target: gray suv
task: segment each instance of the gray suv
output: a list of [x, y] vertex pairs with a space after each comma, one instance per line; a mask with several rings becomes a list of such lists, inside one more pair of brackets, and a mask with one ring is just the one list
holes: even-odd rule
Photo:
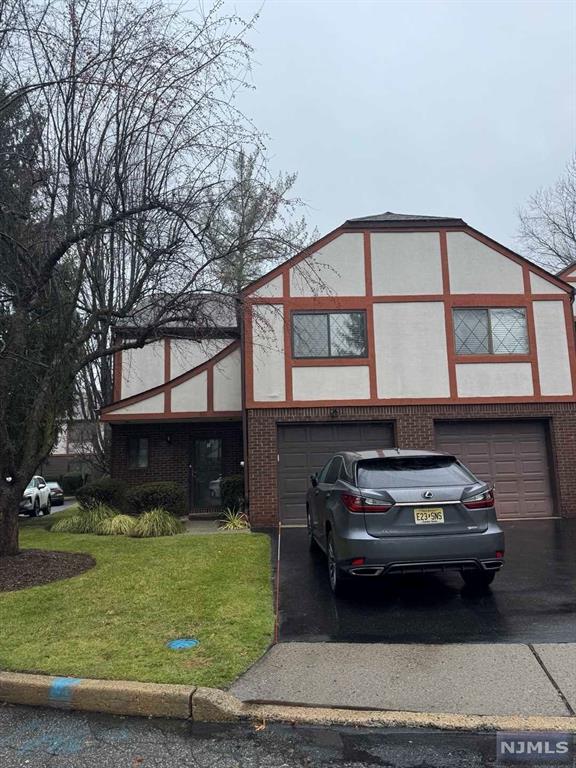
[[307, 523], [310, 548], [318, 546], [326, 553], [330, 586], [337, 595], [353, 580], [385, 574], [458, 570], [466, 584], [476, 587], [488, 587], [504, 562], [504, 534], [497, 522], [493, 489], [480, 480], [452, 455], [423, 451], [391, 449], [339, 453], [332, 457], [319, 473], [311, 477], [312, 485], [307, 494]]

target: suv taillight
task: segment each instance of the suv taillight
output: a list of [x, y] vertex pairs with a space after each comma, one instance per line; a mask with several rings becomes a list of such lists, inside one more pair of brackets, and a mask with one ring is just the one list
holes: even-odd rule
[[387, 504], [383, 504], [381, 500], [377, 499], [361, 497], [351, 494], [343, 493], [340, 495], [345, 506], [350, 512], [359, 513], [381, 513], [389, 511], [392, 505]]
[[466, 508], [472, 510], [489, 508], [495, 505], [494, 491], [490, 490], [463, 500], [463, 503]]

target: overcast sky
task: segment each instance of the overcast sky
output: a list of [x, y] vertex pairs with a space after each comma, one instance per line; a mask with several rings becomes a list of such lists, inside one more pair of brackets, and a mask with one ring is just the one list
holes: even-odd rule
[[[270, 137], [269, 146], [275, 168], [298, 172], [297, 193], [309, 204], [308, 221], [323, 234], [349, 218], [387, 211], [459, 217], [503, 243], [516, 248], [517, 210], [537, 188], [551, 184], [561, 173], [573, 150], [576, 133], [576, 3], [561, 0], [502, 2], [436, 2], [266, 0], [251, 41], [255, 48], [254, 91], [242, 97], [245, 110]], [[244, 17], [261, 6], [257, 1], [227, 2]]]

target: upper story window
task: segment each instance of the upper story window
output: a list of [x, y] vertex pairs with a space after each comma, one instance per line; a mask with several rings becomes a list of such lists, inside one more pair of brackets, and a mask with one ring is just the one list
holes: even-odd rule
[[352, 312], [294, 312], [292, 318], [293, 357], [298, 358], [338, 358], [365, 357], [367, 353], [366, 328], [366, 315], [364, 311], [354, 311]]
[[128, 467], [131, 469], [143, 469], [148, 467], [149, 442], [147, 438], [129, 438], [128, 443]]
[[453, 310], [456, 355], [485, 355], [528, 354], [529, 349], [525, 308], [461, 308]]

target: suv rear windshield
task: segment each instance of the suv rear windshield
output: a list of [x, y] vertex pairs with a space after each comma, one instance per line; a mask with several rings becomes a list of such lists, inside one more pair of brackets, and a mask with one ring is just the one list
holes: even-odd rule
[[476, 482], [475, 478], [461, 465], [450, 457], [415, 457], [411, 458], [376, 459], [360, 461], [357, 465], [357, 485], [361, 488], [379, 489], [390, 488], [406, 488], [426, 486], [438, 486], [465, 485]]

